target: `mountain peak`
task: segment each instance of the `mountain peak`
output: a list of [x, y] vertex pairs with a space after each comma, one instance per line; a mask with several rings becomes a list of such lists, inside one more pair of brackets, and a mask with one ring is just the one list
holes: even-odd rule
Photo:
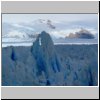
[[39, 25], [40, 24], [42, 24], [43, 26], [47, 25], [46, 26], [51, 29], [55, 29], [56, 28], [53, 22], [49, 19], [39, 19], [34, 22]]

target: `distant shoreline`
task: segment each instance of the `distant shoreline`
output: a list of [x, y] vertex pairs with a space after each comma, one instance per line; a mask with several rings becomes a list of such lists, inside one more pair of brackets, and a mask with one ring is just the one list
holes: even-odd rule
[[[2, 42], [2, 47], [17, 46], [23, 46], [28, 47], [33, 45], [33, 43], [31, 42], [26, 42], [28, 43], [22, 42]], [[54, 43], [54, 45], [98, 45], [98, 43]]]

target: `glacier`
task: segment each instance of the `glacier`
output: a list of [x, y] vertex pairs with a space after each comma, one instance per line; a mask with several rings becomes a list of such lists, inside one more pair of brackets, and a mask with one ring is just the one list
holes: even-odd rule
[[3, 47], [2, 50], [2, 86], [97, 86], [98, 84], [98, 44], [88, 45], [80, 44], [82, 45], [60, 45], [62, 44], [56, 45], [55, 46], [50, 35], [44, 31], [42, 31], [41, 34], [38, 35], [32, 46], [27, 46], [29, 47], [23, 46], [13, 46]]

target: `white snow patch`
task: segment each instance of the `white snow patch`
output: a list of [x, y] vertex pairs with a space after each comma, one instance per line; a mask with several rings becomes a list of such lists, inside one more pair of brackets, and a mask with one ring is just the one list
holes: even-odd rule
[[39, 38], [39, 45], [41, 45], [41, 38]]

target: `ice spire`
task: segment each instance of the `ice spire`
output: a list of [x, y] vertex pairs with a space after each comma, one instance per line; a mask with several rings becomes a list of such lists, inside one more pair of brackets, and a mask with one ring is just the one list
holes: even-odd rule
[[42, 31], [41, 34], [39, 34], [36, 40], [33, 44], [32, 49], [31, 47], [31, 51], [33, 55], [36, 60], [36, 61], [38, 68], [37, 74], [40, 75], [41, 75], [42, 71], [45, 73], [46, 77], [50, 77], [49, 78], [51, 77], [51, 73], [55, 73], [60, 72], [62, 67], [61, 68], [61, 63], [59, 59], [59, 55], [57, 53], [55, 49], [55, 47], [53, 43], [52, 39], [49, 34], [49, 33], [44, 32], [46, 31]]

